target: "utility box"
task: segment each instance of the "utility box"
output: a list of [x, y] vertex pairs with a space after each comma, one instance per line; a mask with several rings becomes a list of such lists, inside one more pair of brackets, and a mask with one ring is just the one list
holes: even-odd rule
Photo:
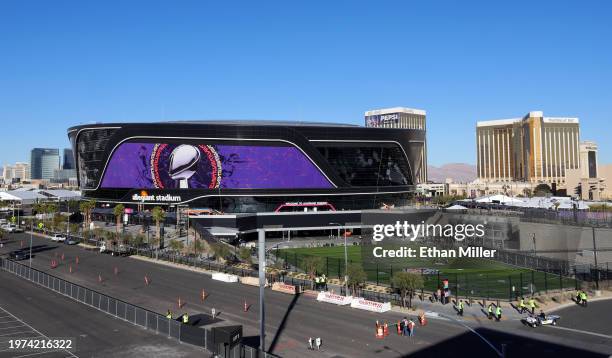
[[242, 336], [243, 332], [241, 324], [234, 326], [212, 327], [213, 339], [214, 344], [222, 344], [228, 348], [232, 349], [231, 348], [240, 343]]

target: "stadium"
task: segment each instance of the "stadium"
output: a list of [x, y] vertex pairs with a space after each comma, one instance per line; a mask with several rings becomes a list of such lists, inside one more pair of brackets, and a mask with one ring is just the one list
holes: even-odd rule
[[421, 164], [419, 155], [425, 142], [424, 130], [388, 128], [368, 128], [354, 125], [301, 122], [253, 121], [193, 121], [188, 122], [132, 123], [101, 124], [74, 126], [67, 131], [75, 154], [79, 183], [83, 196], [101, 202], [205, 208], [226, 213], [245, 213], [287, 211], [333, 211], [371, 209], [383, 206], [401, 206], [412, 196], [415, 186], [415, 174]]

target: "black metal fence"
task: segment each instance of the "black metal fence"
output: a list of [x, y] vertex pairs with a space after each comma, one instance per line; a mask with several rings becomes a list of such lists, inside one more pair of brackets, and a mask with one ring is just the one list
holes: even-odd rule
[[276, 357], [271, 354], [262, 352], [257, 348], [239, 344], [230, 349], [225, 349], [222, 345], [214, 343], [211, 330], [183, 324], [178, 321], [167, 318], [163, 315], [73, 283], [52, 275], [11, 260], [0, 258], [0, 267], [4, 270], [84, 304], [122, 320], [188, 344], [199, 346], [222, 357], [229, 358], [245, 358]]
[[[459, 272], [453, 269], [447, 272], [443, 270], [409, 269], [409, 271], [421, 274], [424, 282], [423, 292], [430, 294], [442, 286], [444, 280], [448, 280], [448, 285], [452, 295], [456, 297], [514, 300], [518, 297], [535, 293], [547, 293], [554, 291], [572, 290], [582, 286], [582, 282], [574, 277], [566, 276], [544, 271], [540, 271], [516, 268], [510, 270], [494, 269], [481, 272]], [[367, 282], [381, 286], [389, 286], [393, 290], [392, 279], [394, 272], [405, 271], [405, 266], [374, 263], [366, 263], [358, 262], [364, 270], [367, 276]], [[343, 279], [345, 271], [345, 265], [344, 258], [318, 256], [322, 262], [319, 273], [323, 273], [327, 276]], [[281, 250], [276, 252], [277, 257], [287, 265], [301, 270], [305, 269], [305, 258], [315, 256], [288, 250]], [[400, 302], [399, 296], [394, 293], [384, 298], [392, 302]], [[376, 292], [363, 290], [363, 295], [378, 297], [382, 295]], [[349, 259], [349, 265], [353, 262]]]

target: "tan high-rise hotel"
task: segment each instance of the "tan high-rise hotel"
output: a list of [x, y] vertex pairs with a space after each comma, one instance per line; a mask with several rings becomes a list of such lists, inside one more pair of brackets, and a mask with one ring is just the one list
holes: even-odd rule
[[579, 151], [579, 118], [557, 117], [545, 117], [541, 111], [533, 111], [521, 118], [495, 120], [478, 122], [476, 130], [477, 156], [477, 172], [479, 180], [485, 182], [516, 181], [525, 181], [534, 183], [561, 184], [565, 182], [566, 169], [578, 169], [580, 164]]

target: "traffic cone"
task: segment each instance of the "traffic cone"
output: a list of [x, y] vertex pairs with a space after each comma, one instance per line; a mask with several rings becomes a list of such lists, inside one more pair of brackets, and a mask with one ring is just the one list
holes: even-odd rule
[[62, 261], [64, 261], [65, 257], [64, 253], [62, 253], [61, 258]]
[[244, 312], [247, 312], [250, 306], [248, 305], [246, 299], [244, 302]]
[[206, 294], [205, 290], [203, 289], [202, 288], [201, 295], [201, 300], [203, 301], [205, 300], [207, 295]]
[[150, 281], [147, 275], [145, 275], [144, 278], [145, 284], [148, 286], [150, 283]]
[[75, 261], [78, 266], [79, 263], [79, 257], [77, 256]]
[[376, 338], [380, 339], [384, 339], [383, 325], [377, 325], [376, 328]]
[[98, 278], [98, 282], [101, 283], [102, 283], [102, 277], [99, 273]]
[[71, 264], [69, 267], [69, 273], [71, 273], [72, 275], [73, 271], [72, 266]]
[[178, 308], [182, 308], [183, 307], [185, 303], [182, 301], [180, 297], [178, 297]]

